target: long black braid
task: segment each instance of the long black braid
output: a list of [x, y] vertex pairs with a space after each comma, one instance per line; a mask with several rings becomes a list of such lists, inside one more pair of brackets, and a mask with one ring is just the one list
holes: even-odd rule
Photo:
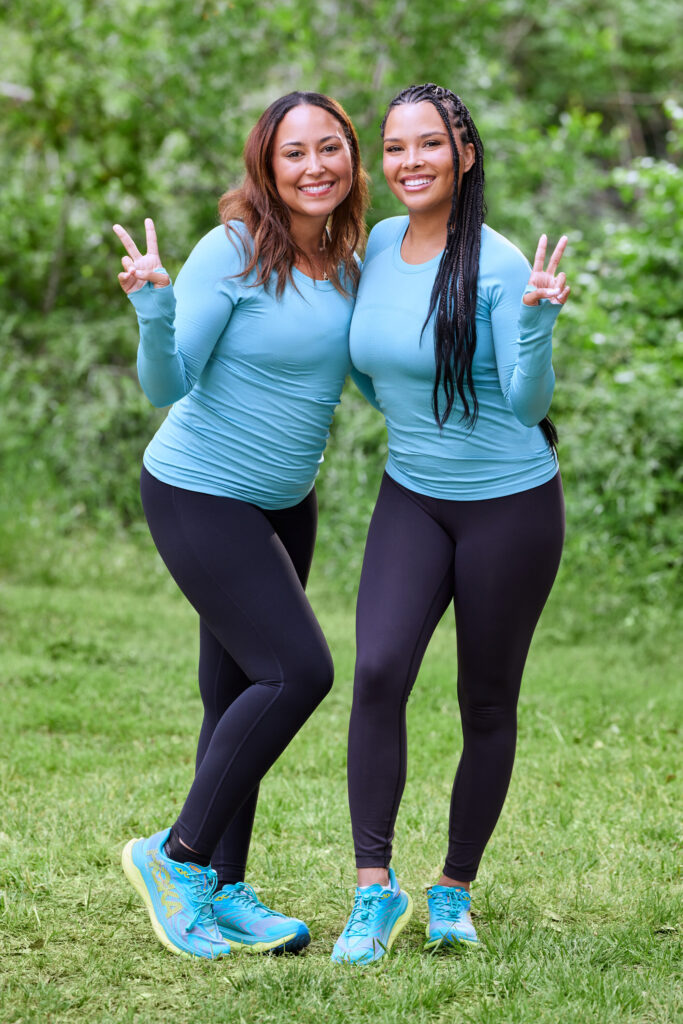
[[[434, 339], [436, 370], [431, 406], [437, 423], [441, 429], [450, 416], [457, 394], [462, 404], [462, 419], [470, 428], [475, 425], [478, 414], [478, 403], [472, 375], [472, 363], [476, 345], [476, 310], [481, 231], [486, 211], [484, 196], [484, 148], [469, 111], [460, 98], [451, 91], [430, 82], [404, 89], [389, 104], [381, 125], [382, 137], [391, 108], [403, 104], [429, 102], [436, 108], [448, 132], [454, 167], [454, 190], [447, 225], [447, 240], [438, 268], [431, 294], [429, 308], [422, 330], [426, 328], [435, 310]], [[458, 130], [462, 145], [473, 144], [476, 160], [465, 174], [458, 189], [460, 157], [453, 130]], [[548, 416], [539, 424], [552, 449], [557, 445], [557, 431]], [[441, 388], [445, 398], [445, 408], [441, 413], [439, 402]]]

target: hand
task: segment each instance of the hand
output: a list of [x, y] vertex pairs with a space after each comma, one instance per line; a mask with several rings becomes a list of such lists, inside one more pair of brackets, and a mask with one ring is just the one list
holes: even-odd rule
[[527, 285], [535, 290], [526, 292], [523, 296], [523, 304], [531, 306], [537, 306], [541, 299], [549, 299], [551, 303], [564, 305], [570, 293], [570, 289], [566, 284], [566, 276], [563, 272], [556, 276], [557, 267], [564, 252], [568, 239], [565, 235], [561, 237], [551, 257], [546, 271], [544, 267], [547, 244], [547, 237], [544, 233], [540, 238], [536, 252], [532, 272]]
[[149, 280], [155, 287], [164, 287], [171, 283], [168, 274], [155, 272], [161, 265], [156, 234], [152, 218], [145, 218], [145, 225], [147, 252], [143, 257], [130, 236], [119, 223], [112, 226], [114, 231], [123, 244], [128, 254], [122, 258], [123, 272], [118, 274], [118, 279], [124, 292], [128, 294], [138, 290]]

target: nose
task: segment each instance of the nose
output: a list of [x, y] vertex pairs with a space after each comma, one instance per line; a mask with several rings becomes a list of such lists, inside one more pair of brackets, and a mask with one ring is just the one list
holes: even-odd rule
[[307, 172], [313, 176], [318, 176], [324, 171], [322, 160], [319, 153], [316, 151], [312, 151], [309, 155], [307, 163]]
[[413, 168], [418, 166], [423, 162], [422, 155], [418, 147], [410, 147], [405, 150], [403, 163], [406, 168]]

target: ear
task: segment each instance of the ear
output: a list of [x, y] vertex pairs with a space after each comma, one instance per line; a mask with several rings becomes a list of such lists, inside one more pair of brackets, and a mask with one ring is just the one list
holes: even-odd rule
[[474, 145], [471, 143], [467, 143], [464, 148], [462, 158], [461, 157], [463, 173], [469, 171], [476, 161], [476, 153]]

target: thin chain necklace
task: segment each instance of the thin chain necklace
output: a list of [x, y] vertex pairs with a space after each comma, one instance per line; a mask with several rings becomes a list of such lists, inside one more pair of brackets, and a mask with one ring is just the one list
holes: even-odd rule
[[[306, 253], [306, 259], [311, 269], [315, 273], [322, 275], [320, 279], [325, 282], [329, 281], [329, 276], [325, 268], [325, 255], [327, 247], [327, 232], [325, 232], [318, 248], [318, 253], [322, 253], [322, 266], [319, 267], [317, 257], [315, 263], [313, 259]], [[319, 279], [314, 277], [314, 281]]]

